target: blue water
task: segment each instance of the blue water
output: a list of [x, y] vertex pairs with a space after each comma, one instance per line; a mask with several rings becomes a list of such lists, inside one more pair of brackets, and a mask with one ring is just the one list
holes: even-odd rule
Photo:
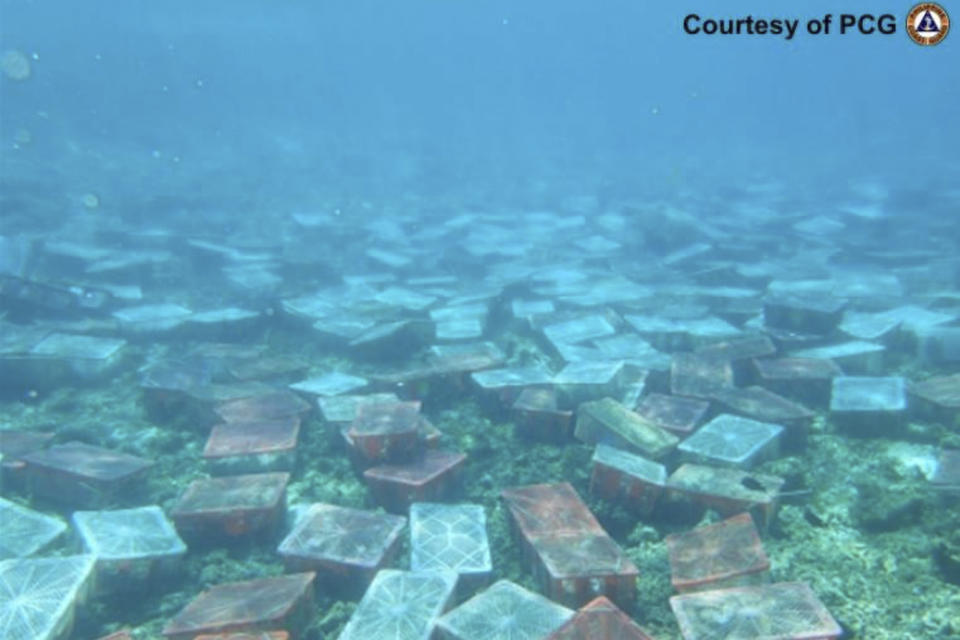
[[[773, 179], [816, 189], [842, 180], [876, 179], [891, 187], [955, 183], [960, 132], [954, 116], [960, 103], [960, 36], [926, 49], [911, 42], [903, 30], [906, 7], [900, 3], [808, 3], [779, 7], [757, 2], [656, 4], [616, 0], [601, 2], [205, 2], [4, 2], [0, 41], [35, 56], [31, 81], [3, 84], [3, 145], [9, 150], [16, 129], [29, 130], [36, 159], [56, 162], [66, 154], [82, 152], [122, 158], [138, 168], [117, 181], [143, 186], [164, 178], [187, 183], [201, 174], [210, 182], [222, 173], [254, 179], [248, 186], [262, 195], [307, 194], [332, 183], [354, 189], [440, 193], [465, 184], [492, 189], [561, 177], [572, 192], [604, 185], [623, 191], [738, 186]], [[841, 11], [895, 14], [897, 34], [809, 36], [690, 36], [681, 31], [683, 16], [811, 18]]]

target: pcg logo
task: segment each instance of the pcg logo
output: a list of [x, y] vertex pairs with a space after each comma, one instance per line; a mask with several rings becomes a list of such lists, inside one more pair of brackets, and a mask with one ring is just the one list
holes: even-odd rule
[[913, 7], [907, 16], [906, 23], [907, 32], [913, 41], [921, 45], [935, 45], [942, 41], [946, 36], [949, 30], [950, 22], [947, 13], [938, 3], [922, 3]]

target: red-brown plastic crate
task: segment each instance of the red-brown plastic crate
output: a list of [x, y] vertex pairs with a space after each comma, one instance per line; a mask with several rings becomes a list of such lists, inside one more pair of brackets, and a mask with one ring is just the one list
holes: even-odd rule
[[677, 619], [684, 640], [716, 640], [720, 638], [767, 638], [781, 640], [830, 640], [842, 636], [842, 629], [806, 583], [777, 583], [768, 585], [712, 590], [670, 597], [670, 605]]
[[315, 503], [309, 508], [278, 547], [278, 552], [283, 558], [288, 571], [313, 570], [328, 590], [351, 597], [360, 596], [378, 571], [389, 564], [400, 544], [400, 535], [407, 522], [405, 517], [320, 503]]
[[535, 541], [542, 537], [560, 535], [602, 535], [606, 533], [593, 514], [569, 483], [531, 485], [505, 489], [500, 493], [511, 515], [510, 526], [520, 545], [523, 558], [529, 565], [534, 566], [538, 560], [534, 548]]
[[426, 450], [420, 458], [404, 464], [383, 465], [367, 469], [364, 473], [364, 478], [377, 503], [392, 513], [405, 514], [413, 502], [430, 502], [441, 501], [450, 496], [457, 487], [459, 476], [466, 459], [465, 454], [433, 450]]
[[661, 428], [670, 432], [682, 438], [691, 434], [706, 420], [710, 404], [707, 400], [653, 393], [643, 398], [635, 411]]
[[513, 406], [513, 414], [517, 430], [523, 436], [538, 440], [559, 443], [565, 442], [572, 437], [573, 429], [573, 411], [557, 409], [557, 395], [555, 390], [551, 388], [527, 388], [522, 391]]
[[569, 620], [561, 627], [546, 637], [545, 640], [655, 640], [606, 597], [599, 596], [584, 606]]
[[203, 457], [216, 472], [229, 473], [250, 473], [268, 471], [290, 471], [294, 465], [301, 423], [298, 415], [263, 420], [227, 422], [214, 425], [203, 452]]
[[671, 582], [679, 593], [758, 584], [768, 581], [770, 565], [752, 517], [745, 512], [717, 523], [697, 528], [687, 532], [667, 535], [666, 542], [671, 568]]
[[601, 534], [605, 531], [570, 483], [563, 482], [554, 484], [539, 484], [504, 489], [501, 495], [512, 516], [512, 523], [517, 533], [526, 540], [531, 540], [544, 535], [578, 534]]
[[358, 457], [370, 463], [374, 463], [387, 461], [400, 462], [412, 459], [419, 449], [420, 402], [416, 401], [400, 401], [387, 403], [363, 404], [358, 408], [356, 417], [345, 433], [348, 442]]
[[285, 509], [285, 490], [290, 477], [288, 473], [273, 473], [251, 474], [194, 480], [171, 510], [171, 516], [179, 533], [185, 538], [196, 540], [269, 536], [277, 532], [283, 521]]
[[76, 508], [98, 508], [115, 501], [123, 493], [133, 489], [142, 481], [155, 462], [124, 453], [76, 442], [34, 451], [23, 455], [21, 459], [26, 465], [23, 473], [30, 490], [37, 495], [51, 499]]
[[198, 635], [237, 632], [253, 633], [281, 629], [289, 632], [294, 639], [314, 614], [312, 608], [315, 573], [307, 572], [217, 585], [199, 595], [185, 607], [167, 624], [162, 633], [171, 640], [194, 640]]
[[572, 608], [581, 606], [600, 595], [604, 595], [623, 608], [632, 609], [636, 594], [636, 581], [639, 573], [637, 568], [612, 538], [604, 534], [566, 534], [541, 536], [531, 541], [535, 556], [534, 573], [540, 583], [542, 592], [555, 601]]

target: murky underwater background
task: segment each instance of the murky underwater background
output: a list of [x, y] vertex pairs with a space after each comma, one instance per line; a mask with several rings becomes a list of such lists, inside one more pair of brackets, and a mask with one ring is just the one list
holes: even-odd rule
[[[908, 6], [856, 3], [841, 10], [896, 15], [896, 34], [690, 36], [680, 30], [684, 15], [811, 19], [841, 9], [823, 1], [784, 9], [763, 4], [647, 6], [634, 2], [61, 3], [0, 0], [0, 491], [0, 635], [11, 638], [172, 637], [239, 631], [317, 638], [633, 637], [674, 638], [764, 637], [945, 638], [960, 635], [960, 541], [957, 516], [960, 325], [957, 33], [935, 47], [918, 47], [902, 31]], [[607, 635], [584, 635], [590, 614], [608, 621]]]

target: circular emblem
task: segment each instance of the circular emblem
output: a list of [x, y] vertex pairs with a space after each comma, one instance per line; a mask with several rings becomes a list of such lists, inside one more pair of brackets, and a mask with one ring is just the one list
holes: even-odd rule
[[950, 22], [947, 13], [938, 3], [922, 3], [913, 7], [907, 16], [906, 23], [907, 32], [913, 41], [921, 45], [935, 45], [942, 41], [946, 36], [949, 30]]

